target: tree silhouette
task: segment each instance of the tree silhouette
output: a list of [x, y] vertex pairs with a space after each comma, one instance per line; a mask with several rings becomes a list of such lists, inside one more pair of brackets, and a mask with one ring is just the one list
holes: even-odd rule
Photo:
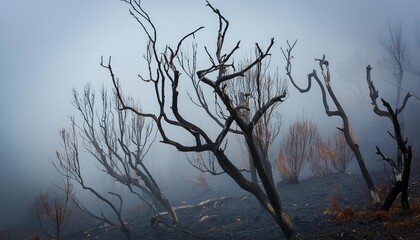
[[408, 194], [408, 185], [411, 167], [412, 153], [411, 145], [408, 145], [408, 139], [404, 139], [398, 116], [404, 109], [408, 100], [411, 96], [410, 92], [406, 94], [400, 107], [398, 107], [394, 111], [390, 104], [385, 100], [381, 98], [382, 103], [386, 110], [381, 110], [377, 103], [377, 99], [379, 95], [371, 79], [371, 72], [372, 68], [369, 64], [366, 68], [366, 77], [369, 88], [371, 103], [373, 106], [373, 111], [380, 116], [389, 118], [391, 121], [394, 129], [394, 133], [388, 131], [389, 135], [394, 139], [397, 144], [397, 153], [396, 160], [392, 159], [382, 152], [380, 148], [376, 145], [376, 153], [381, 156], [384, 160], [390, 164], [393, 170], [394, 178], [394, 183], [385, 200], [382, 207], [383, 210], [389, 210], [389, 209], [400, 192], [401, 194], [401, 204], [403, 209], [409, 209]]
[[[125, 185], [128, 189], [139, 197], [158, 215], [158, 208], [162, 206], [170, 215], [173, 223], [177, 223], [178, 219], [176, 214], [168, 200], [162, 193], [158, 184], [148, 169], [145, 163], [146, 156], [154, 140], [153, 130], [152, 125], [146, 123], [144, 117], [125, 111], [118, 111], [118, 99], [114, 96], [108, 96], [106, 89], [101, 90], [100, 106], [95, 105], [95, 93], [88, 84], [84, 90], [81, 98], [75, 89], [73, 92], [73, 104], [81, 116], [80, 123], [72, 120], [72, 123], [78, 131], [87, 150], [95, 159], [106, 173], [121, 184]], [[142, 197], [136, 190], [136, 189], [147, 196], [147, 198]], [[96, 112], [100, 116], [95, 116]], [[133, 101], [130, 102], [134, 105]]]

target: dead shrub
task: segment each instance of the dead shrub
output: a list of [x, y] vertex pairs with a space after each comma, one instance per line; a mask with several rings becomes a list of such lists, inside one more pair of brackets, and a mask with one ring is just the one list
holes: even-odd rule
[[195, 181], [202, 189], [206, 190], [210, 190], [210, 187], [205, 176], [201, 171], [195, 178]]
[[331, 195], [329, 199], [330, 203], [330, 207], [327, 208], [324, 212], [324, 214], [328, 215], [330, 214], [334, 214], [338, 212], [339, 210], [340, 212], [340, 208], [337, 196], [335, 195], [332, 196]]
[[66, 178], [64, 181], [63, 179], [64, 187], [60, 189], [64, 192], [61, 194], [57, 193], [56, 188], [58, 186], [55, 186], [52, 192], [45, 191], [40, 193], [38, 197], [36, 197], [35, 202], [33, 206], [36, 214], [36, 217], [41, 228], [48, 237], [55, 239], [60, 240], [61, 234], [67, 223], [70, 213], [70, 209], [69, 200], [73, 197], [72, 186], [70, 183], [69, 178]]
[[326, 176], [332, 174], [332, 168], [331, 170], [332, 160], [333, 156], [334, 158], [334, 153], [330, 146], [323, 140], [319, 134], [318, 133], [316, 138], [315, 145], [315, 146], [313, 150], [312, 157], [308, 162], [313, 175], [317, 177], [321, 177]]
[[290, 161], [284, 155], [280, 153], [277, 158], [275, 164], [277, 169], [281, 176], [283, 181], [286, 182], [297, 182], [297, 176], [294, 176], [294, 175], [290, 169], [290, 166], [288, 166]]
[[348, 206], [340, 207], [339, 202], [337, 196], [334, 195], [330, 197], [330, 207], [325, 210], [324, 213], [325, 214], [331, 215], [335, 215], [332, 220], [335, 223], [341, 223], [350, 221], [354, 219], [355, 215], [355, 213], [350, 206]]
[[280, 173], [283, 181], [288, 182], [297, 182], [301, 171], [307, 161], [310, 159], [313, 152], [313, 147], [315, 140], [317, 132], [317, 126], [311, 121], [305, 118], [304, 115], [303, 120], [299, 120], [299, 119], [290, 126], [287, 134], [282, 143], [280, 152], [276, 161], [276, 168]]
[[343, 223], [351, 221], [356, 221], [359, 223], [369, 223], [378, 222], [383, 224], [384, 228], [388, 229], [408, 231], [416, 230], [420, 223], [420, 197], [416, 196], [412, 198], [412, 203], [410, 207], [410, 211], [403, 210], [401, 207], [394, 207], [387, 211], [370, 209], [366, 209], [357, 211], [353, 211], [349, 206], [340, 207], [338, 199], [335, 195], [330, 197], [330, 206], [324, 212], [324, 214], [333, 215], [332, 221], [335, 223]]
[[[354, 153], [348, 145], [344, 136], [343, 132], [339, 130], [336, 130], [330, 139], [331, 145], [332, 150], [334, 154], [332, 156], [332, 165], [335, 170], [340, 173], [344, 174], [347, 168], [347, 167], [354, 157]], [[350, 132], [351, 134], [351, 129]]]
[[339, 211], [333, 221], [337, 223], [346, 222], [353, 220], [355, 214], [351, 207], [350, 206], [346, 206], [342, 208], [341, 211]]

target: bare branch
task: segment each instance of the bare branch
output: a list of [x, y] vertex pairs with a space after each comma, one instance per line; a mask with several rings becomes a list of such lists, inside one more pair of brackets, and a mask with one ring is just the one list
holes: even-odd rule
[[376, 148], [376, 154], [380, 155], [382, 158], [384, 160], [389, 163], [392, 167], [394, 171], [395, 173], [397, 169], [397, 166], [394, 161], [394, 160], [390, 158], [383, 153], [377, 145]]
[[[243, 76], [245, 72], [249, 71], [250, 69], [260, 62], [266, 57], [270, 55], [269, 53], [271, 49], [274, 44], [274, 38], [272, 38], [269, 46], [265, 52], [261, 52], [259, 56], [250, 64], [244, 68], [238, 71], [228, 75], [217, 78], [216, 85], [219, 85], [224, 82], [232, 79], [239, 76]], [[258, 46], [258, 44], [255, 45]]]
[[74, 126], [69, 133], [63, 130], [62, 133], [61, 138], [64, 148], [62, 153], [57, 153], [57, 158], [59, 164], [55, 166], [62, 170], [58, 172], [68, 172], [71, 177], [84, 189], [88, 191], [92, 194], [98, 199], [103, 202], [110, 207], [118, 219], [118, 224], [113, 222], [108, 219], [102, 214], [102, 217], [95, 214], [90, 211], [86, 208], [81, 205], [78, 201], [75, 201], [76, 205], [81, 209], [86, 212], [91, 216], [119, 227], [125, 234], [128, 240], [130, 237], [130, 233], [124, 221], [122, 220], [121, 211], [117, 209], [113, 203], [108, 199], [99, 193], [93, 188], [88, 186], [84, 181], [83, 175], [81, 174], [81, 170], [79, 160], [78, 147], [76, 134]]
[[[369, 94], [372, 102], [371, 103], [374, 107], [374, 111], [377, 115], [386, 117], [391, 118], [389, 111], [385, 111], [380, 109], [377, 103], [377, 99], [379, 96], [378, 91], [375, 87], [372, 80], [371, 79], [371, 72], [372, 68], [369, 64], [366, 68], [366, 77], [369, 89]], [[402, 104], [396, 111], [397, 114], [401, 113], [404, 109], [409, 98], [413, 95], [409, 92], [408, 91], [404, 98]]]

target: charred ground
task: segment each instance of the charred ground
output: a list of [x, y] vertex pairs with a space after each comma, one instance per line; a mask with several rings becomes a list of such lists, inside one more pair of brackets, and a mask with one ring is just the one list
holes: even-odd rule
[[[388, 212], [379, 211], [370, 204], [369, 196], [362, 177], [354, 174], [336, 174], [320, 178], [309, 178], [296, 184], [279, 183], [277, 187], [286, 210], [293, 218], [296, 229], [296, 239], [417, 239], [420, 234], [418, 227], [420, 223], [420, 190], [415, 187], [411, 189], [410, 199], [411, 211], [404, 211], [400, 209], [399, 198]], [[182, 189], [167, 195], [172, 196], [173, 205], [177, 207], [180, 223], [176, 228], [169, 227], [162, 223], [151, 226], [151, 216], [145, 212], [140, 217], [132, 215], [126, 218], [134, 239], [257, 239], [263, 237], [267, 239], [284, 239], [283, 234], [274, 221], [265, 211], [253, 196], [229, 184], [219, 184], [219, 188], [205, 189], [200, 185], [191, 181], [183, 184]], [[101, 224], [96, 225], [92, 222], [79, 216], [70, 220], [64, 239], [117, 239], [125, 237], [118, 229]], [[11, 229], [4, 231], [1, 239], [30, 239], [34, 234], [33, 230], [27, 229], [23, 226], [18, 229]], [[375, 177], [378, 181], [387, 179], [383, 173], [375, 173]], [[420, 181], [419, 174], [412, 176], [411, 182]], [[130, 210], [138, 213], [145, 210], [139, 209]], [[77, 220], [77, 224], [71, 222]], [[81, 225], [84, 221], [86, 226]]]

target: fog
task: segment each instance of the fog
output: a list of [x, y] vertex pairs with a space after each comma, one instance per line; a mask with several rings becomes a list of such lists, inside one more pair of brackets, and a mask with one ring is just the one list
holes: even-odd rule
[[[55, 160], [55, 150], [60, 148], [58, 130], [69, 125], [69, 116], [75, 114], [75, 109], [71, 104], [73, 87], [81, 91], [88, 81], [98, 92], [103, 84], [111, 91], [111, 80], [107, 71], [99, 65], [101, 57], [112, 56], [113, 69], [121, 81], [123, 90], [140, 102], [144, 110], [149, 111], [156, 109], [152, 88], [138, 80], [137, 74], [145, 74], [147, 70], [142, 56], [146, 48], [146, 36], [128, 12], [128, 6], [117, 0], [82, 0], [64, 1], [42, 0], [38, 1], [23, 0], [19, 1], [2, 1], [0, 12], [0, 112], [0, 230], [17, 220], [30, 207], [35, 195], [49, 187], [58, 176], [51, 163]], [[221, 1], [215, 0], [210, 2], [230, 21], [226, 50], [232, 47], [241, 39], [241, 48], [235, 57], [235, 61], [249, 55], [257, 41], [265, 49], [273, 36], [276, 43], [272, 51], [272, 63], [273, 71], [277, 66], [283, 79], [285, 62], [279, 48], [286, 47], [286, 41], [298, 40], [294, 51], [293, 73], [301, 87], [306, 85], [307, 74], [318, 68], [314, 58], [320, 58], [324, 53], [330, 63], [331, 83], [348, 115], [354, 132], [358, 140], [364, 143], [361, 147], [364, 153], [372, 158], [366, 163], [371, 168], [382, 164], [374, 154], [376, 144], [393, 145], [385, 130], [392, 130], [389, 120], [374, 115], [370, 103], [365, 77], [365, 67], [369, 64], [373, 66], [372, 77], [381, 96], [394, 103], [397, 89], [385, 61], [385, 53], [377, 40], [387, 36], [388, 26], [401, 24], [411, 67], [420, 71], [420, 22], [418, 11], [420, 4], [417, 0], [407, 1], [376, 0], [372, 1]], [[176, 1], [162, 0], [156, 1], [144, 0], [144, 7], [156, 25], [160, 49], [164, 50], [166, 44], [173, 46], [186, 34], [200, 26], [206, 27], [196, 35], [195, 42], [199, 43], [199, 68], [207, 68], [209, 63], [202, 46], [214, 49], [218, 25], [217, 18], [205, 5], [205, 1], [189, 0]], [[284, 117], [282, 132], [269, 153], [273, 160], [278, 154], [281, 136], [290, 124], [304, 112], [311, 119], [317, 123], [323, 135], [328, 136], [340, 123], [339, 119], [327, 117], [323, 109], [319, 87], [315, 86], [309, 93], [301, 94], [289, 83], [288, 99], [277, 107]], [[188, 164], [186, 155], [156, 141], [148, 157], [147, 164], [157, 177], [158, 181], [169, 188], [171, 182], [192, 180], [199, 173]], [[210, 132], [214, 128], [208, 125], [208, 119], [199, 111], [192, 111], [186, 94], [188, 83], [185, 83], [181, 113]], [[420, 121], [419, 100], [412, 97], [405, 112], [407, 128], [415, 126]], [[420, 76], [406, 70], [403, 85], [404, 90], [411, 90], [420, 95]], [[243, 160], [243, 154], [237, 138], [232, 137], [229, 143], [229, 154], [239, 165]], [[86, 168], [87, 180], [98, 186], [103, 185], [95, 164], [91, 161]], [[419, 148], [419, 132], [418, 128], [407, 131], [415, 149]], [[180, 141], [192, 142], [179, 134]], [[358, 172], [358, 167], [352, 166], [351, 171]], [[274, 172], [276, 179], [280, 179], [279, 174]]]

